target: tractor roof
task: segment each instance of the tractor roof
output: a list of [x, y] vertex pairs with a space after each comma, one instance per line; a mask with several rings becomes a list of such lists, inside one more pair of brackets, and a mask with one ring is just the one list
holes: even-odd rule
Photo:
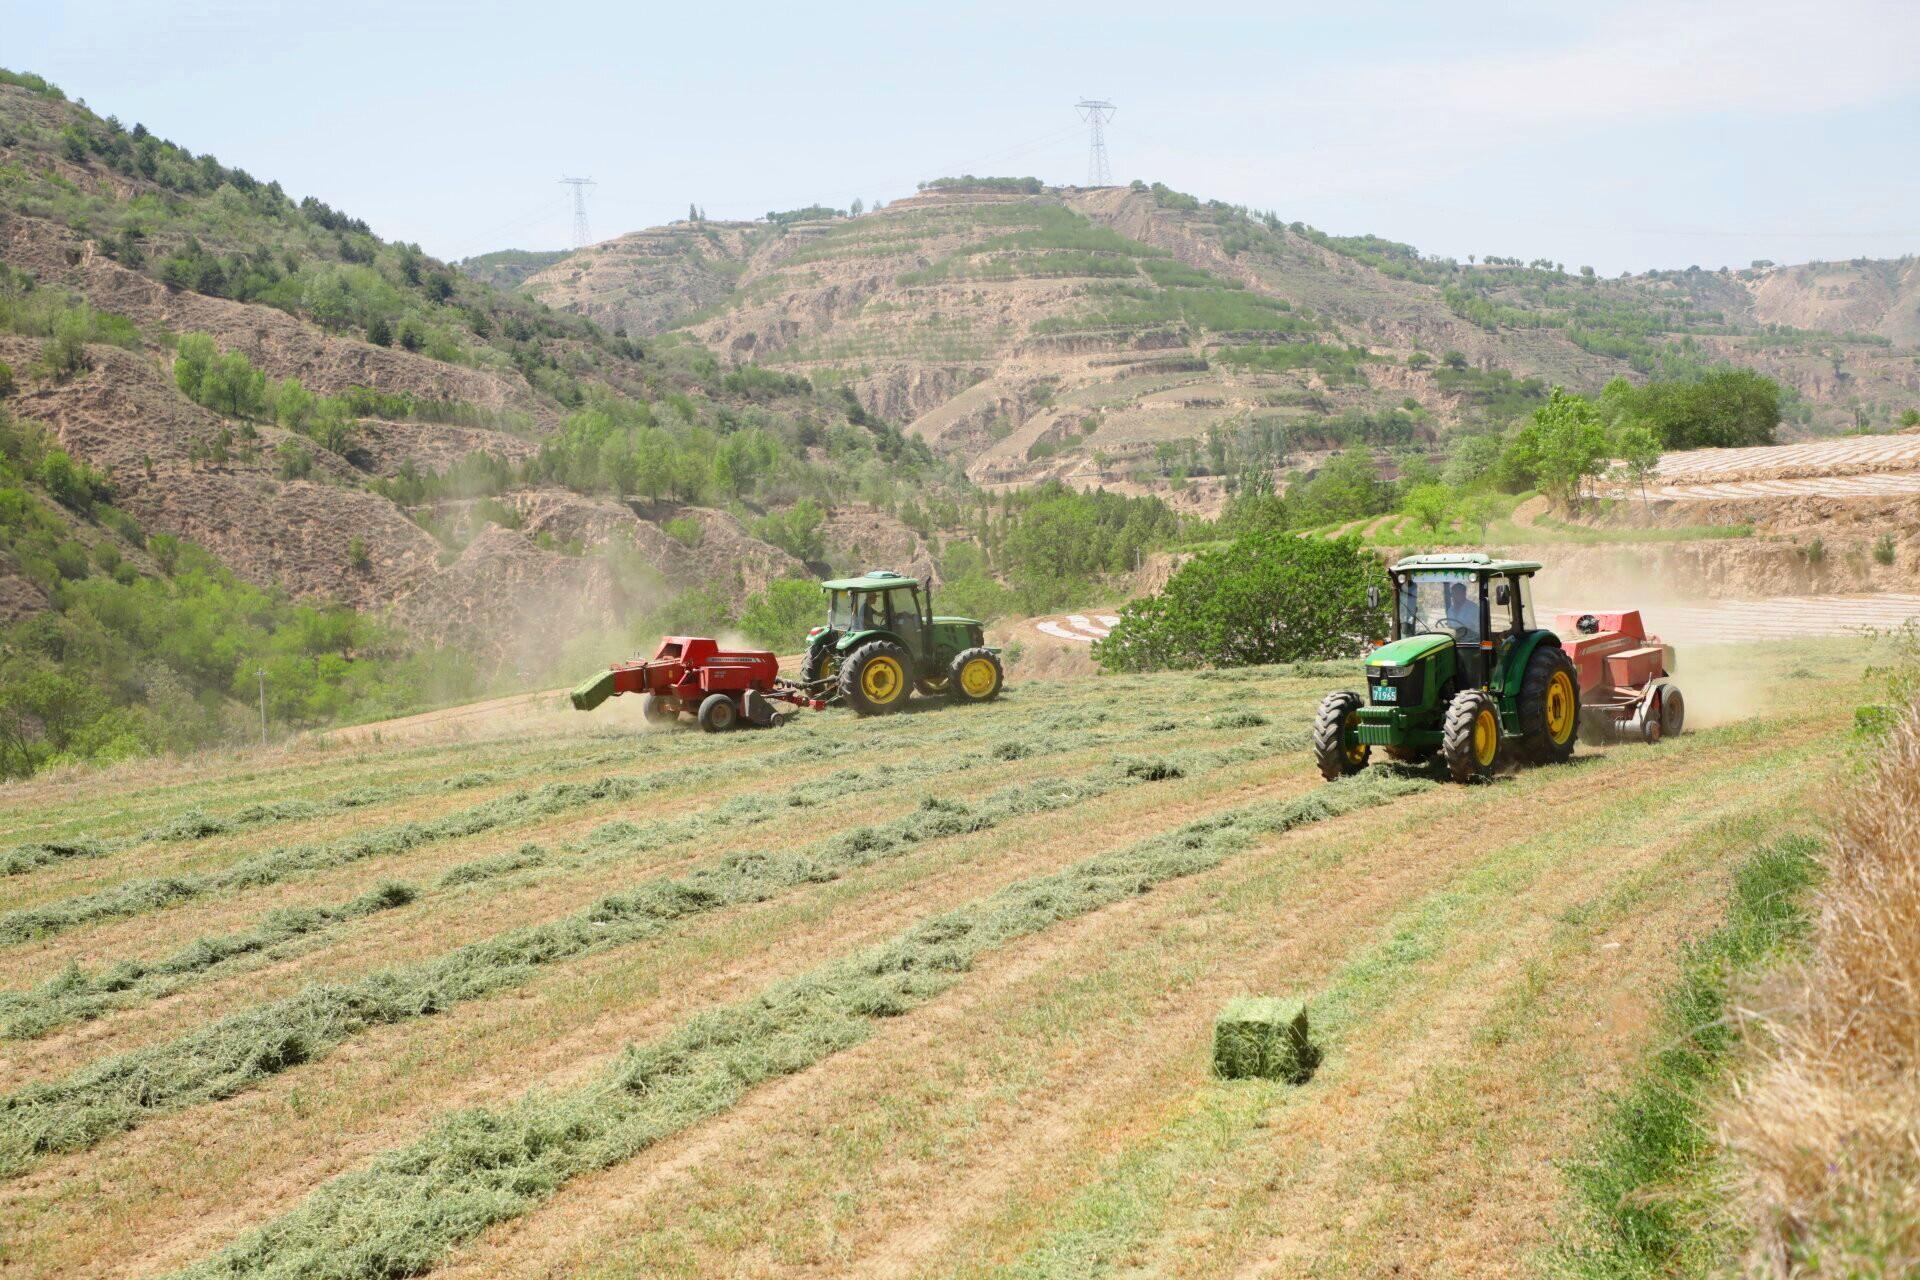
[[880, 591], [903, 587], [918, 587], [919, 583], [917, 579], [888, 570], [873, 569], [858, 577], [825, 581], [821, 584], [824, 590], [867, 591]]
[[1398, 573], [1422, 570], [1446, 570], [1472, 572], [1483, 574], [1530, 574], [1543, 568], [1539, 562], [1496, 560], [1481, 552], [1467, 553], [1433, 553], [1411, 556], [1391, 566], [1391, 572]]

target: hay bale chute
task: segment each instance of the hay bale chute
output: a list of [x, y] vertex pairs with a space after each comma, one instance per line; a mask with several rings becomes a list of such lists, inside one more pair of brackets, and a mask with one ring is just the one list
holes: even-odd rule
[[1267, 997], [1240, 997], [1229, 1002], [1214, 1021], [1214, 1073], [1223, 1079], [1258, 1078], [1300, 1084], [1310, 1077], [1321, 1056], [1309, 1039], [1307, 1008], [1303, 1003]]

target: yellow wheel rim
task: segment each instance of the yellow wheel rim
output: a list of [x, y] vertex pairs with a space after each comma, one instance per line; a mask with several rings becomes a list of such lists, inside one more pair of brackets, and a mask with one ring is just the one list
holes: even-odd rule
[[1473, 750], [1476, 763], [1482, 767], [1492, 766], [1496, 756], [1499, 738], [1498, 722], [1492, 709], [1483, 709], [1476, 717], [1473, 734]]
[[[1356, 741], [1353, 745], [1347, 748], [1345, 753], [1349, 763], [1357, 766], [1366, 764], [1369, 752], [1369, 745]], [[1357, 712], [1349, 712], [1343, 721], [1343, 731], [1357, 736], [1358, 716]]]
[[876, 656], [865, 664], [860, 676], [862, 692], [872, 703], [883, 704], [893, 701], [904, 687], [904, 673], [900, 664], [889, 656]]
[[1576, 724], [1578, 699], [1571, 679], [1563, 670], [1554, 674], [1548, 688], [1545, 701], [1545, 717], [1549, 736], [1556, 744], [1566, 742], [1572, 735]]
[[962, 668], [959, 677], [962, 690], [971, 698], [984, 697], [993, 692], [998, 682], [998, 676], [993, 663], [987, 658], [970, 659]]

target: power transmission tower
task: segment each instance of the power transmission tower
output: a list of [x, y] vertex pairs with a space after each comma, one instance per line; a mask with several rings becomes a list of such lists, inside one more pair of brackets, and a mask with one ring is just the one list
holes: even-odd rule
[[1075, 104], [1083, 120], [1089, 124], [1090, 134], [1087, 186], [1094, 187], [1111, 185], [1111, 180], [1104, 126], [1117, 110], [1113, 103], [1102, 100], [1084, 99]]
[[585, 248], [590, 242], [590, 236], [586, 204], [586, 189], [597, 184], [591, 178], [561, 178], [560, 183], [573, 187], [573, 236], [575, 248]]

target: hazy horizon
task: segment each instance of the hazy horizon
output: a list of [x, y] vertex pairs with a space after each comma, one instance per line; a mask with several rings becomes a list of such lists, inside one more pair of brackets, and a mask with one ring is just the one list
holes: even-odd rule
[[595, 240], [684, 217], [691, 202], [715, 218], [753, 218], [773, 209], [897, 200], [923, 180], [965, 172], [1035, 176], [1057, 185], [1086, 179], [1086, 133], [1071, 103], [1095, 95], [1119, 104], [1109, 132], [1113, 181], [1152, 180], [1344, 234], [1375, 233], [1445, 257], [1496, 254], [1619, 271], [1920, 253], [1920, 178], [1909, 161], [1920, 126], [1920, 10], [1873, 0], [1842, 0], [1815, 13], [1776, 1], [1753, 4], [1624, 4], [1568, 15], [1491, 2], [1448, 9], [1368, 2], [1335, 12], [1264, 7], [1196, 20], [1130, 5], [1067, 15], [1001, 6], [930, 15], [856, 4], [823, 13], [745, 6], [717, 25], [685, 12], [577, 5], [562, 23], [537, 24], [500, 5], [333, 5], [321, 25], [291, 5], [78, 3], [18, 15], [0, 64], [45, 75], [91, 106], [366, 219], [378, 233], [453, 260], [503, 248], [568, 248], [572, 213], [561, 175], [594, 177], [590, 214]]

